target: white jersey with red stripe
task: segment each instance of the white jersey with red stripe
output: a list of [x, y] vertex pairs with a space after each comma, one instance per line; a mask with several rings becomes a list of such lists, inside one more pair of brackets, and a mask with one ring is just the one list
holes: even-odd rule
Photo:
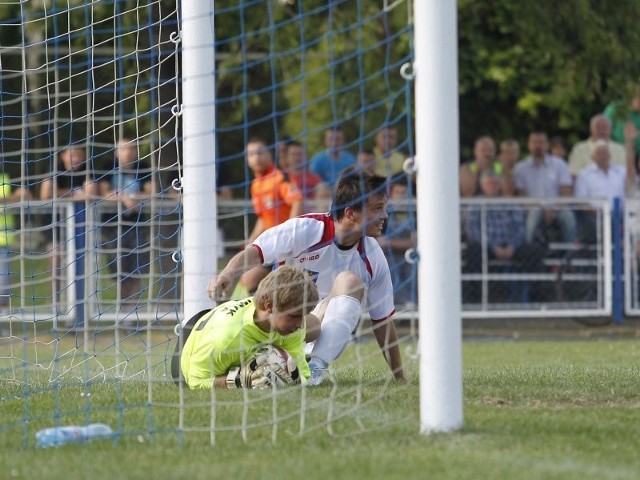
[[307, 214], [287, 221], [263, 232], [252, 244], [259, 249], [263, 265], [273, 264], [298, 266], [313, 275], [321, 298], [325, 298], [329, 293], [338, 274], [345, 271], [349, 271], [357, 275], [368, 288], [368, 304], [370, 317], [374, 321], [383, 320], [394, 313], [393, 290], [387, 259], [375, 238], [365, 236], [349, 249], [342, 249], [335, 243], [335, 227], [333, 218], [328, 214]]

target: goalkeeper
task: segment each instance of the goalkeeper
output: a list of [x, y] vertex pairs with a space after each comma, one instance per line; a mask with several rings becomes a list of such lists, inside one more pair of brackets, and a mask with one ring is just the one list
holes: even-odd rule
[[[283, 267], [268, 274], [260, 283], [253, 297], [223, 303], [212, 309], [203, 311], [191, 318], [183, 328], [183, 346], [181, 355], [178, 344], [172, 363], [172, 375], [175, 381], [179, 381], [180, 369], [184, 380], [191, 389], [207, 389], [213, 386], [223, 388], [265, 388], [274, 383], [278, 386], [301, 381], [305, 382], [310, 373], [304, 352], [305, 339], [312, 339], [319, 334], [319, 320], [308, 313], [315, 307], [318, 300], [318, 291], [310, 276], [296, 267]], [[260, 348], [266, 344], [277, 346], [285, 350], [298, 368], [296, 373], [292, 365], [288, 370], [277, 364], [256, 368], [256, 358], [260, 364]]]

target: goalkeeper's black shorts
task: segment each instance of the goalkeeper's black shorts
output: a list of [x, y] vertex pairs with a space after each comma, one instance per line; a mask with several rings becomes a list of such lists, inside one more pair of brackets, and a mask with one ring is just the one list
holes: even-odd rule
[[193, 316], [186, 324], [181, 327], [181, 332], [177, 339], [176, 346], [171, 361], [171, 373], [174, 383], [179, 386], [180, 384], [185, 382], [182, 376], [180, 364], [180, 359], [183, 347], [191, 333], [195, 325], [200, 318], [211, 311], [211, 309], [205, 309]]

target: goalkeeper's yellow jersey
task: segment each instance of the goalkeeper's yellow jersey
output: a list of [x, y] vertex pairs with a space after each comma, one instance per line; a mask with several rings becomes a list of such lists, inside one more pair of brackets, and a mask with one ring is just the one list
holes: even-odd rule
[[260, 344], [270, 343], [286, 350], [296, 362], [301, 375], [305, 380], [311, 375], [305, 358], [304, 349], [305, 328], [304, 327], [287, 336], [283, 336], [276, 332], [265, 332], [254, 323], [255, 306], [252, 298], [224, 302], [202, 316], [195, 324], [183, 347], [180, 362], [184, 380], [191, 389], [203, 388], [211, 388], [216, 376], [225, 375], [230, 369], [241, 365], [241, 359], [249, 360]]

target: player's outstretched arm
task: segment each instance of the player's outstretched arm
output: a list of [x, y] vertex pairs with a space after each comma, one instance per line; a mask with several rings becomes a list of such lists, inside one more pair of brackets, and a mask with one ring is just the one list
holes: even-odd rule
[[230, 259], [227, 265], [219, 274], [211, 279], [207, 289], [209, 297], [213, 300], [218, 301], [228, 299], [232, 293], [241, 275], [252, 268], [261, 264], [261, 258], [257, 247], [250, 245]]
[[373, 331], [379, 346], [394, 376], [398, 380], [405, 380], [400, 352], [396, 327], [394, 322], [389, 318], [373, 324]]

